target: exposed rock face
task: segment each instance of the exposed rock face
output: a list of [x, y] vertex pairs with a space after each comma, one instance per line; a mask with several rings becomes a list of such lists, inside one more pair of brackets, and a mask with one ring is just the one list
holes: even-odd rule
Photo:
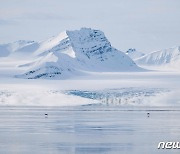
[[18, 76], [19, 77], [32, 79], [43, 78], [58, 78], [56, 79], [67, 78], [76, 75], [81, 75], [84, 71], [101, 72], [109, 72], [132, 71], [140, 71], [141, 69], [124, 53], [112, 47], [111, 44], [105, 36], [103, 32], [98, 30], [94, 30], [90, 28], [81, 28], [83, 29], [72, 31], [65, 31], [61, 33], [57, 36], [51, 38], [38, 44], [39, 48], [34, 51], [34, 55], [39, 58], [30, 64], [23, 65], [28, 67], [27, 71], [23, 74]]
[[130, 48], [130, 50], [129, 48], [127, 52], [126, 50], [126, 53], [130, 58], [134, 60], [141, 57], [145, 55], [144, 53], [140, 52], [133, 48]]

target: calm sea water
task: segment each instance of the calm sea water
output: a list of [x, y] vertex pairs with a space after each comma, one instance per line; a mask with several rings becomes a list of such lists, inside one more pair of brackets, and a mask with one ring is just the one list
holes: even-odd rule
[[[0, 154], [76, 154], [136, 154], [175, 153], [180, 153], [180, 150], [158, 150], [157, 148], [159, 141], [180, 141], [180, 109], [176, 108], [138, 108], [124, 107], [83, 106], [79, 107], [0, 107]], [[150, 117], [147, 116], [147, 112], [150, 112]], [[46, 112], [49, 116], [44, 116]]]

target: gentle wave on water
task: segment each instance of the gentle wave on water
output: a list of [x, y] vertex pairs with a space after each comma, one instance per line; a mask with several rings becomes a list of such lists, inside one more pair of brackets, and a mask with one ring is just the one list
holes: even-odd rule
[[[92, 106], [62, 107], [26, 107], [15, 106], [13, 107], [0, 107], [0, 153], [4, 153], [8, 154], [15, 153], [33, 154], [31, 153], [46, 154], [52, 153], [54, 154], [58, 153], [63, 154], [109, 154], [124, 153], [128, 154], [137, 153], [152, 153], [154, 154], [159, 153], [177, 153], [177, 150], [158, 150], [157, 148], [159, 141], [179, 141], [180, 133], [180, 122], [179, 124], [180, 109], [176, 108], [158, 107], [138, 107], [126, 107], [118, 108], [114, 107]], [[151, 114], [147, 117], [147, 112]]]

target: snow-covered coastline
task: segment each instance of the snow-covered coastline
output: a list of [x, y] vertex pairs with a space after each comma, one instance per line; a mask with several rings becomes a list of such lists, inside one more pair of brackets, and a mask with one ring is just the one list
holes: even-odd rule
[[[130, 72], [126, 73], [120, 72], [122, 73], [93, 73], [88, 75], [75, 78], [71, 79], [61, 80], [46, 80], [42, 79], [34, 80], [21, 79], [8, 77], [5, 78], [1, 77], [0, 84], [0, 105], [15, 105], [21, 106], [25, 105], [40, 106], [70, 106], [83, 105], [94, 104], [126, 106], [168, 106], [180, 106], [180, 98], [178, 94], [180, 90], [179, 79], [180, 74], [176, 73], [168, 72], [144, 72], [138, 73]], [[90, 98], [91, 93], [95, 93], [101, 97]], [[84, 92], [88, 93], [90, 97], [84, 97]], [[76, 91], [77, 93], [72, 94], [72, 91]], [[81, 94], [77, 95], [78, 91]]]
[[[88, 28], [83, 28], [76, 31], [65, 31], [54, 37], [42, 42], [28, 41], [18, 41], [11, 44], [1, 45], [1, 50], [2, 50], [0, 58], [0, 105], [16, 105], [21, 106], [25, 105], [34, 106], [70, 106], [94, 104], [124, 106], [122, 105], [143, 106], [176, 106], [180, 105], [180, 98], [178, 94], [180, 90], [180, 85], [179, 81], [180, 75], [179, 71], [169, 71], [165, 70], [155, 71], [144, 69], [135, 64], [133, 60], [129, 58], [126, 54], [112, 47], [109, 41], [101, 31]], [[132, 49], [127, 53], [139, 56], [145, 57], [147, 56], [133, 49]], [[173, 56], [178, 55], [179, 50], [173, 50]], [[90, 94], [94, 93], [96, 97], [92, 98]], [[171, 54], [168, 49], [168, 55]], [[76, 94], [72, 92], [76, 90]]]

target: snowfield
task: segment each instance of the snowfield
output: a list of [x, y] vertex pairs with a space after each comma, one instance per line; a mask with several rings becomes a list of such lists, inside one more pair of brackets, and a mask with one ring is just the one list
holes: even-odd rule
[[61, 80], [46, 80], [42, 79], [34, 80], [21, 79], [8, 77], [0, 79], [0, 105], [27, 106], [66, 106], [93, 105], [116, 106], [180, 106], [180, 86], [179, 79], [180, 75], [179, 73], [165, 72], [139, 72], [133, 73], [131, 72], [127, 73], [120, 72], [122, 73], [92, 73], [88, 75], [75, 78], [71, 79]]
[[137, 49], [129, 48], [131, 49], [127, 49], [129, 50], [125, 52], [126, 54], [127, 55], [132, 59], [134, 60], [141, 57], [145, 55], [145, 54], [136, 50]]
[[[108, 40], [103, 32], [99, 30], [95, 30], [90, 28], [81, 28], [80, 30], [70, 31], [65, 31], [56, 36], [44, 41], [40, 42], [27, 41], [23, 41], [23, 46], [22, 41], [18, 41], [14, 43], [6, 45], [8, 49], [8, 55], [2, 54], [1, 57], [6, 57], [6, 59], [13, 58], [17, 60], [27, 60], [27, 62], [23, 62], [19, 65], [17, 65], [23, 69], [22, 73], [17, 73], [15, 76], [19, 78], [33, 79], [37, 79], [41, 78], [46, 79], [65, 79], [80, 75], [83, 75], [85, 71], [98, 72], [114, 72], [145, 71], [136, 65], [135, 62], [124, 53], [114, 48]], [[16, 47], [13, 45], [16, 44]]]
[[179, 71], [180, 71], [180, 48], [178, 45], [177, 47], [173, 47], [171, 48], [158, 51], [155, 51], [140, 57], [134, 59], [137, 64], [148, 69], [160, 70]]
[[0, 105], [27, 106], [25, 105], [38, 106], [67, 106], [88, 105], [137, 106], [180, 106], [180, 72], [176, 70], [153, 71], [147, 70], [152, 66], [150, 65], [145, 69], [138, 66], [135, 63], [131, 58], [141, 57], [134, 61], [149, 64], [160, 64], [164, 66], [172, 64], [179, 68], [179, 47], [174, 49], [156, 52], [146, 55], [133, 49], [128, 50], [126, 54], [114, 48], [105, 36], [103, 32], [98, 30], [94, 30], [89, 28], [83, 28], [75, 31], [65, 31], [56, 36], [42, 42], [28, 41], [18, 41], [10, 44], [0, 45]]

